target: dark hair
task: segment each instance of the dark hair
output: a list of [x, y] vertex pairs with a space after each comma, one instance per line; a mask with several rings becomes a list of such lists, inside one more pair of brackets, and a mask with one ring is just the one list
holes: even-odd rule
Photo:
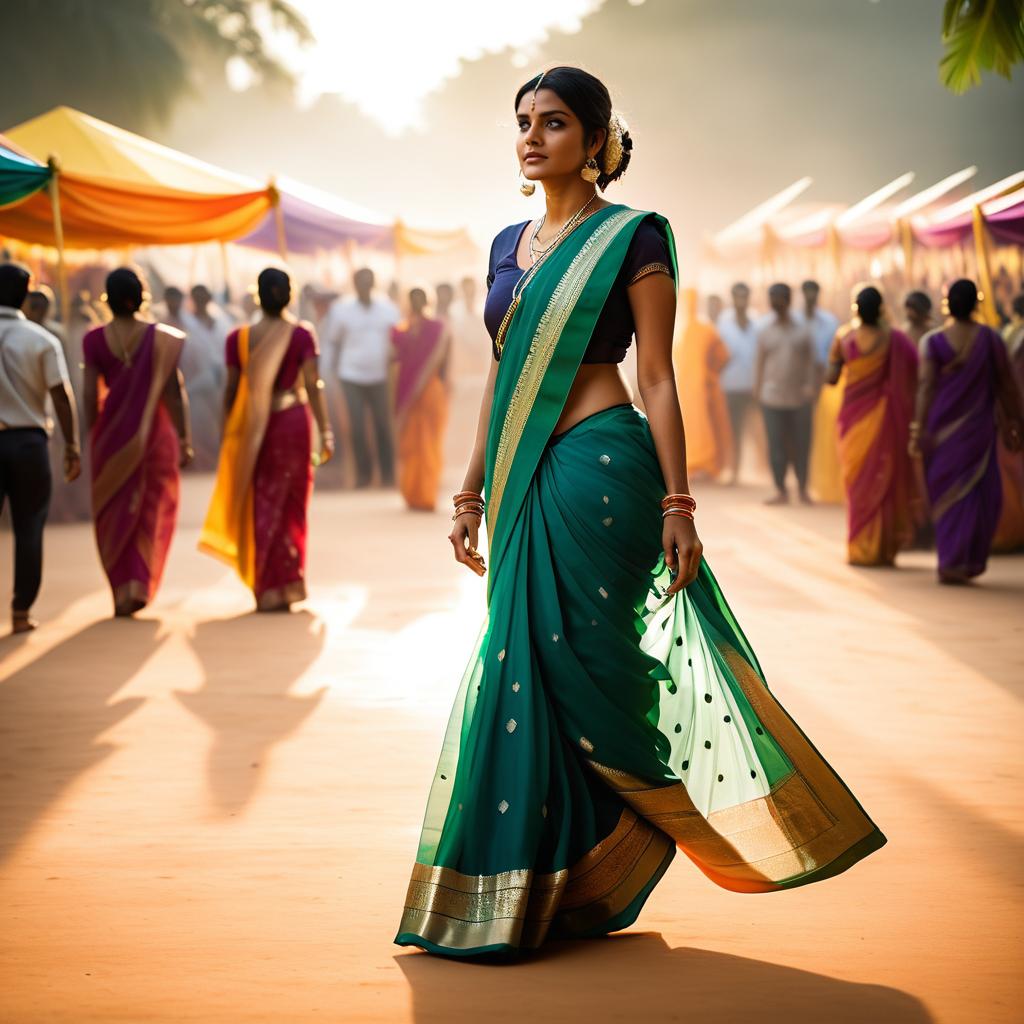
[[867, 286], [858, 292], [855, 301], [856, 310], [861, 322], [868, 326], [878, 326], [882, 304], [882, 296], [878, 289], [872, 286]]
[[291, 283], [289, 275], [283, 270], [273, 267], [269, 267], [260, 272], [257, 281], [257, 289], [261, 308], [269, 315], [276, 316], [287, 307], [291, 299]]
[[750, 295], [750, 287], [744, 282], [740, 281], [733, 284], [731, 288], [731, 294], [735, 296], [739, 293]]
[[39, 306], [49, 310], [51, 303], [50, 295], [45, 291], [39, 289], [35, 289], [28, 292], [24, 303], [34, 306]]
[[947, 301], [950, 315], [958, 320], [968, 320], [978, 305], [978, 292], [975, 283], [968, 279], [959, 279], [952, 284], [947, 295]]
[[425, 308], [428, 303], [428, 297], [425, 289], [418, 287], [414, 287], [408, 292], [408, 297], [411, 308], [415, 306], [418, 301], [421, 308]]
[[607, 145], [607, 133], [612, 113], [612, 102], [608, 89], [598, 78], [579, 68], [560, 66], [534, 77], [520, 88], [515, 99], [514, 109], [517, 110], [524, 95], [535, 90], [538, 84], [543, 88], [552, 90], [566, 103], [570, 110], [581, 122], [586, 143], [591, 143], [598, 131], [606, 131], [605, 141], [596, 155], [596, 160], [601, 172], [597, 180], [597, 187], [602, 191], [624, 174], [630, 162], [633, 143], [628, 130], [623, 132], [622, 143], [622, 155], [616, 168], [610, 173], [606, 173], [604, 167], [604, 156]]
[[1014, 314], [1018, 316], [1024, 317], [1024, 292], [1019, 293], [1013, 298], [1011, 307]]
[[129, 316], [139, 311], [143, 305], [144, 290], [142, 281], [135, 271], [127, 267], [121, 267], [110, 272], [106, 279], [105, 287], [107, 304], [114, 316]]
[[184, 299], [184, 294], [182, 289], [173, 285], [171, 285], [165, 288], [164, 295], [165, 299], [171, 298]]
[[17, 263], [11, 262], [0, 264], [0, 305], [17, 309], [21, 308], [28, 292], [31, 274], [27, 267]]
[[909, 307], [919, 313], [926, 314], [931, 311], [933, 304], [931, 299], [924, 291], [916, 290], [908, 293], [904, 301], [905, 307]]
[[801, 290], [804, 291], [812, 290], [815, 292], [820, 292], [820, 284], [815, 280], [809, 279], [804, 281], [801, 286]]
[[779, 282], [771, 285], [769, 289], [769, 297], [771, 298], [776, 296], [785, 298], [787, 302], [791, 301], [792, 293], [789, 284]]

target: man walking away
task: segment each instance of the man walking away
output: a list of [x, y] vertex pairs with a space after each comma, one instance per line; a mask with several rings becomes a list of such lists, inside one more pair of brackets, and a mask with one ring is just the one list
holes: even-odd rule
[[50, 500], [52, 480], [48, 454], [48, 437], [51, 427], [46, 408], [47, 394], [51, 397], [65, 442], [64, 477], [68, 483], [79, 476], [81, 465], [76, 412], [63, 353], [55, 337], [44, 328], [28, 320], [20, 310], [29, 290], [30, 272], [19, 264], [0, 264], [0, 507], [9, 499], [14, 537], [14, 589], [12, 603], [12, 632], [21, 634], [37, 627], [29, 613], [40, 588], [42, 565], [42, 538]]
[[788, 285], [779, 283], [769, 288], [769, 302], [775, 316], [759, 331], [754, 384], [754, 398], [761, 406], [767, 434], [771, 467], [777, 494], [766, 503], [774, 505], [789, 503], [786, 481], [787, 469], [792, 466], [797, 478], [800, 500], [805, 504], [813, 504], [806, 489], [810, 442], [812, 405], [818, 382], [817, 365], [813, 339], [806, 323], [797, 322], [791, 314], [791, 290]]

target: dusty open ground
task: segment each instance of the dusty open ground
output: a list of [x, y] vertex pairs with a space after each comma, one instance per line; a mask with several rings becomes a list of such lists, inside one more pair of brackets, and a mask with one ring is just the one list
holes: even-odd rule
[[[187, 482], [183, 521], [160, 600], [136, 622], [113, 622], [88, 526], [51, 529], [38, 634], [0, 640], [0, 1016], [4, 1022], [179, 1021], [648, 1021], [1007, 1022], [1021, 1019], [1021, 699], [1024, 688], [1024, 559], [999, 559], [981, 585], [962, 591], [935, 586], [928, 555], [910, 555], [899, 572], [853, 570], [842, 563], [842, 512], [836, 508], [765, 510], [756, 489], [698, 491], [706, 550], [779, 695], [888, 834], [890, 845], [853, 871], [821, 885], [761, 897], [726, 894], [678, 859], [631, 932], [606, 940], [558, 946], [515, 968], [445, 962], [391, 945], [444, 721], [482, 610], [483, 586], [449, 560], [445, 515], [406, 514], [392, 493], [322, 494], [315, 499], [308, 606], [289, 617], [254, 616], [242, 585], [195, 549], [198, 522], [211, 481], [195, 476]], [[7, 587], [11, 555], [0, 537], [0, 578]], [[453, 450], [464, 440], [466, 415], [457, 418]]]

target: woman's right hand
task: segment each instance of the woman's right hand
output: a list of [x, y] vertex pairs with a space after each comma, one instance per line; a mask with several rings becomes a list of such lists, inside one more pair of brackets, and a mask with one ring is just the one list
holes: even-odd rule
[[477, 549], [479, 534], [480, 520], [474, 513], [468, 512], [456, 517], [449, 538], [453, 546], [456, 561], [466, 566], [479, 576], [483, 576], [487, 570], [483, 557]]

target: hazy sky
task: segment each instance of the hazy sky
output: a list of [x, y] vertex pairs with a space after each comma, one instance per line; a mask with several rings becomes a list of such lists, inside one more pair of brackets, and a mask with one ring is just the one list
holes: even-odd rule
[[993, 77], [964, 97], [951, 96], [939, 84], [941, 0], [648, 0], [640, 6], [624, 0], [589, 1], [405, 3], [383, 0], [359, 3], [306, 0], [299, 3], [319, 28], [318, 47], [303, 58], [305, 101], [320, 87], [338, 91], [301, 108], [257, 90], [235, 93], [215, 84], [182, 108], [161, 140], [251, 175], [287, 174], [411, 222], [465, 224], [486, 241], [504, 225], [533, 215], [540, 197], [526, 201], [517, 193], [512, 102], [517, 87], [536, 70], [555, 63], [578, 63], [602, 77], [631, 123], [635, 144], [632, 167], [608, 197], [669, 215], [686, 259], [693, 259], [701, 234], [721, 227], [764, 198], [806, 174], [815, 178], [808, 200], [852, 202], [907, 170], [916, 170], [919, 189], [970, 163], [979, 164], [978, 187], [1024, 167], [1024, 72], [1012, 84]]

